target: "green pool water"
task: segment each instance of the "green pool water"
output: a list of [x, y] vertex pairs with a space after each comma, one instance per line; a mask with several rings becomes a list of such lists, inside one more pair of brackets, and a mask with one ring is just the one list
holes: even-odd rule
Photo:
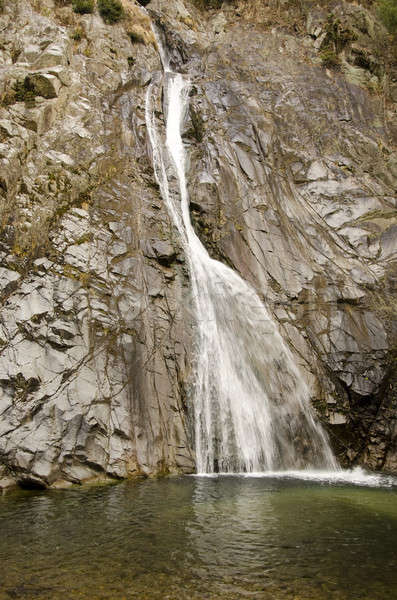
[[85, 599], [241, 599], [330, 599], [395, 600], [397, 595], [397, 487], [368, 487], [336, 482], [332, 484], [291, 478], [246, 478], [237, 476], [212, 478], [186, 477], [123, 483], [114, 486], [46, 492], [15, 492], [0, 497], [0, 599], [24, 598], [64, 600]]

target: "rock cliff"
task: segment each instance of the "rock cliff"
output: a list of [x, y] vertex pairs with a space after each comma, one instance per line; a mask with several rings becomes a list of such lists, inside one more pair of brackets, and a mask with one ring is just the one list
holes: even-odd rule
[[[0, 209], [1, 213], [0, 322], [0, 480], [41, 487], [106, 478], [193, 471], [194, 464], [189, 427], [193, 324], [188, 274], [177, 235], [163, 206], [153, 173], [145, 121], [145, 95], [148, 84], [161, 68], [149, 18], [136, 3], [123, 0], [125, 17], [117, 24], [106, 24], [97, 13], [79, 15], [63, 0], [5, 0], [0, 19]], [[191, 77], [190, 108], [183, 135], [190, 155], [189, 178], [192, 220], [209, 253], [233, 267], [254, 286], [278, 321], [311, 388], [313, 401], [343, 465], [362, 464], [374, 469], [397, 471], [396, 290], [397, 219], [396, 84], [386, 69], [377, 43], [386, 33], [368, 10], [345, 3], [313, 8], [299, 21], [285, 22], [281, 13], [247, 10], [248, 3], [224, 3], [220, 9], [204, 11], [188, 2], [154, 0], [146, 7], [165, 38], [174, 66]]]

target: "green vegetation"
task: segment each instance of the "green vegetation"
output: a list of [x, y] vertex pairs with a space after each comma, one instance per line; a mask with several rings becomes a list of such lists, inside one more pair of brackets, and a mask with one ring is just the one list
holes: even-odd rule
[[327, 40], [328, 45], [332, 45], [336, 53], [341, 52], [348, 43], [354, 41], [356, 38], [356, 36], [348, 25], [342, 23], [340, 19], [330, 12], [328, 16], [326, 27], [327, 36], [326, 40]]
[[324, 67], [336, 69], [340, 67], [341, 62], [338, 54], [331, 48], [327, 47], [320, 54], [320, 58]]
[[81, 28], [77, 28], [72, 32], [71, 37], [72, 39], [76, 41], [81, 41], [81, 40], [83, 37], [83, 31]]
[[95, 6], [95, 1], [93, 0], [73, 0], [72, 4], [73, 10], [75, 13], [82, 14], [90, 14], [94, 12]]
[[377, 4], [378, 4], [378, 13], [379, 17], [389, 31], [389, 32], [393, 34], [397, 34], [397, 0], [379, 0]]
[[342, 23], [340, 19], [330, 12], [328, 16], [325, 28], [326, 36], [320, 54], [320, 58], [324, 67], [338, 69], [341, 64], [340, 54], [347, 44], [355, 40], [356, 38], [355, 34], [347, 25]]
[[77, 245], [79, 245], [93, 241], [93, 235], [90, 231], [90, 233], [86, 233], [84, 234], [74, 242]]
[[199, 8], [204, 9], [217, 9], [221, 8], [223, 0], [194, 0], [194, 4]]
[[203, 141], [204, 134], [204, 123], [200, 113], [195, 110], [192, 105], [189, 110], [192, 124], [192, 132], [195, 138], [199, 142]]
[[130, 39], [133, 44], [138, 43], [144, 43], [144, 41], [145, 41], [143, 36], [140, 32], [134, 31], [129, 31], [128, 34]]
[[44, 208], [36, 208], [33, 213], [30, 222], [23, 221], [23, 214], [16, 208], [14, 215], [11, 215], [9, 225], [12, 225], [8, 242], [10, 242], [13, 254], [19, 257], [20, 260], [26, 264], [31, 263], [35, 258], [46, 255], [50, 246], [50, 227], [51, 223], [50, 212]]
[[124, 12], [122, 4], [117, 0], [98, 0], [98, 9], [100, 14], [105, 22], [109, 24], [113, 24], [121, 20], [124, 16]]
[[33, 102], [35, 97], [37, 94], [35, 90], [33, 85], [30, 80], [28, 76], [24, 78], [26, 79], [18, 81], [14, 84], [13, 89], [14, 97], [16, 102], [21, 102], [23, 101], [28, 103]]

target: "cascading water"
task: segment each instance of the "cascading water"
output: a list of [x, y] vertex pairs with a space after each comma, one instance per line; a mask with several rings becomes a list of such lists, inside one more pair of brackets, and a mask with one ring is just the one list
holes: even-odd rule
[[[185, 171], [185, 152], [181, 135], [181, 128], [187, 105], [189, 82], [186, 77], [171, 70], [165, 51], [157, 35], [164, 71], [163, 82], [166, 111], [166, 133], [164, 142], [157, 128], [154, 107], [156, 80], [149, 85], [146, 101], [146, 121], [152, 148], [154, 171], [162, 196], [180, 235], [189, 264], [197, 325], [196, 367], [193, 400], [197, 473], [227, 472], [251, 472], [311, 468], [334, 470], [338, 467], [323, 430], [314, 417], [310, 406], [308, 389], [301, 377], [289, 349], [283, 340], [273, 319], [253, 289], [228, 267], [211, 258], [195, 233], [190, 221], [188, 192]], [[179, 190], [176, 194], [171, 188], [170, 168], [177, 179]]]

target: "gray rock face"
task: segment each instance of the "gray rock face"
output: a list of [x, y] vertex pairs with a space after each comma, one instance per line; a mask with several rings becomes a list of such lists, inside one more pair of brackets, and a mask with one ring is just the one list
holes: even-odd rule
[[[391, 166], [396, 155], [396, 143], [382, 118], [381, 98], [346, 80], [345, 73], [331, 72], [318, 65], [318, 46], [313, 43], [325, 27], [326, 18], [319, 19], [320, 29], [310, 40], [300, 40], [276, 29], [265, 32], [251, 22], [246, 22], [228, 11], [228, 27], [218, 28], [219, 14], [210, 15], [210, 22], [190, 30], [178, 7], [163, 13], [161, 1], [150, 5], [156, 18], [161, 23], [176, 66], [192, 77], [190, 120], [184, 136], [191, 149], [190, 182], [192, 215], [198, 231], [211, 254], [232, 266], [255, 287], [278, 320], [284, 336], [294, 350], [305, 377], [312, 382], [313, 399], [343, 464], [363, 463], [373, 468], [396, 469], [395, 394], [392, 381], [395, 356], [396, 312], [394, 293], [397, 254], [396, 209], [397, 180]], [[335, 12], [351, 19], [346, 26], [355, 29], [362, 18], [363, 43], [379, 34], [380, 26], [364, 9], [342, 3]], [[353, 60], [345, 47], [346, 60]]]
[[[0, 109], [4, 151], [1, 168], [4, 219], [8, 219], [4, 234], [0, 287], [2, 295], [0, 377], [0, 461], [4, 470], [4, 481], [16, 480], [24, 485], [45, 486], [109, 477], [120, 478], [143, 474], [192, 471], [193, 464], [185, 419], [185, 383], [188, 367], [189, 326], [183, 310], [188, 286], [181, 264], [175, 262], [178, 247], [167, 214], [162, 209], [153, 181], [144, 120], [145, 73], [160, 69], [157, 52], [151, 45], [132, 44], [121, 26], [105, 26], [97, 15], [78, 17], [68, 7], [59, 12], [53, 2], [46, 2], [54, 19], [37, 13], [29, 2], [8, 3], [1, 18], [11, 47], [17, 39], [22, 47], [16, 63], [3, 50], [4, 83], [18, 71], [18, 81], [31, 81], [34, 93]], [[83, 31], [81, 42], [70, 39], [75, 26]], [[6, 203], [12, 203], [13, 215], [6, 214]], [[48, 40], [43, 49], [42, 30]]]
[[[161, 69], [147, 17], [131, 4], [127, 29], [134, 26], [145, 43], [132, 43], [123, 25], [106, 26], [97, 14], [80, 16], [50, 0], [42, 2], [6, 0], [0, 22], [3, 39], [0, 64], [0, 204], [2, 231], [0, 279], [0, 488], [13, 481], [39, 487], [98, 479], [172, 472], [191, 472], [194, 468], [188, 421], [192, 355], [189, 283], [180, 244], [154, 182], [145, 124], [145, 92], [153, 73]], [[328, 427], [342, 462], [397, 471], [395, 354], [396, 192], [395, 148], [383, 128], [378, 97], [315, 64], [322, 19], [308, 25], [320, 28], [309, 43], [276, 30], [264, 32], [230, 12], [200, 14], [188, 3], [174, 2], [163, 15], [160, 2], [151, 1], [152, 17], [161, 24], [175, 64], [192, 77], [190, 111], [183, 135], [190, 153], [190, 179], [192, 221], [210, 253], [232, 266], [255, 287], [280, 323], [280, 330], [293, 349], [304, 376], [311, 382], [314, 404]]]

